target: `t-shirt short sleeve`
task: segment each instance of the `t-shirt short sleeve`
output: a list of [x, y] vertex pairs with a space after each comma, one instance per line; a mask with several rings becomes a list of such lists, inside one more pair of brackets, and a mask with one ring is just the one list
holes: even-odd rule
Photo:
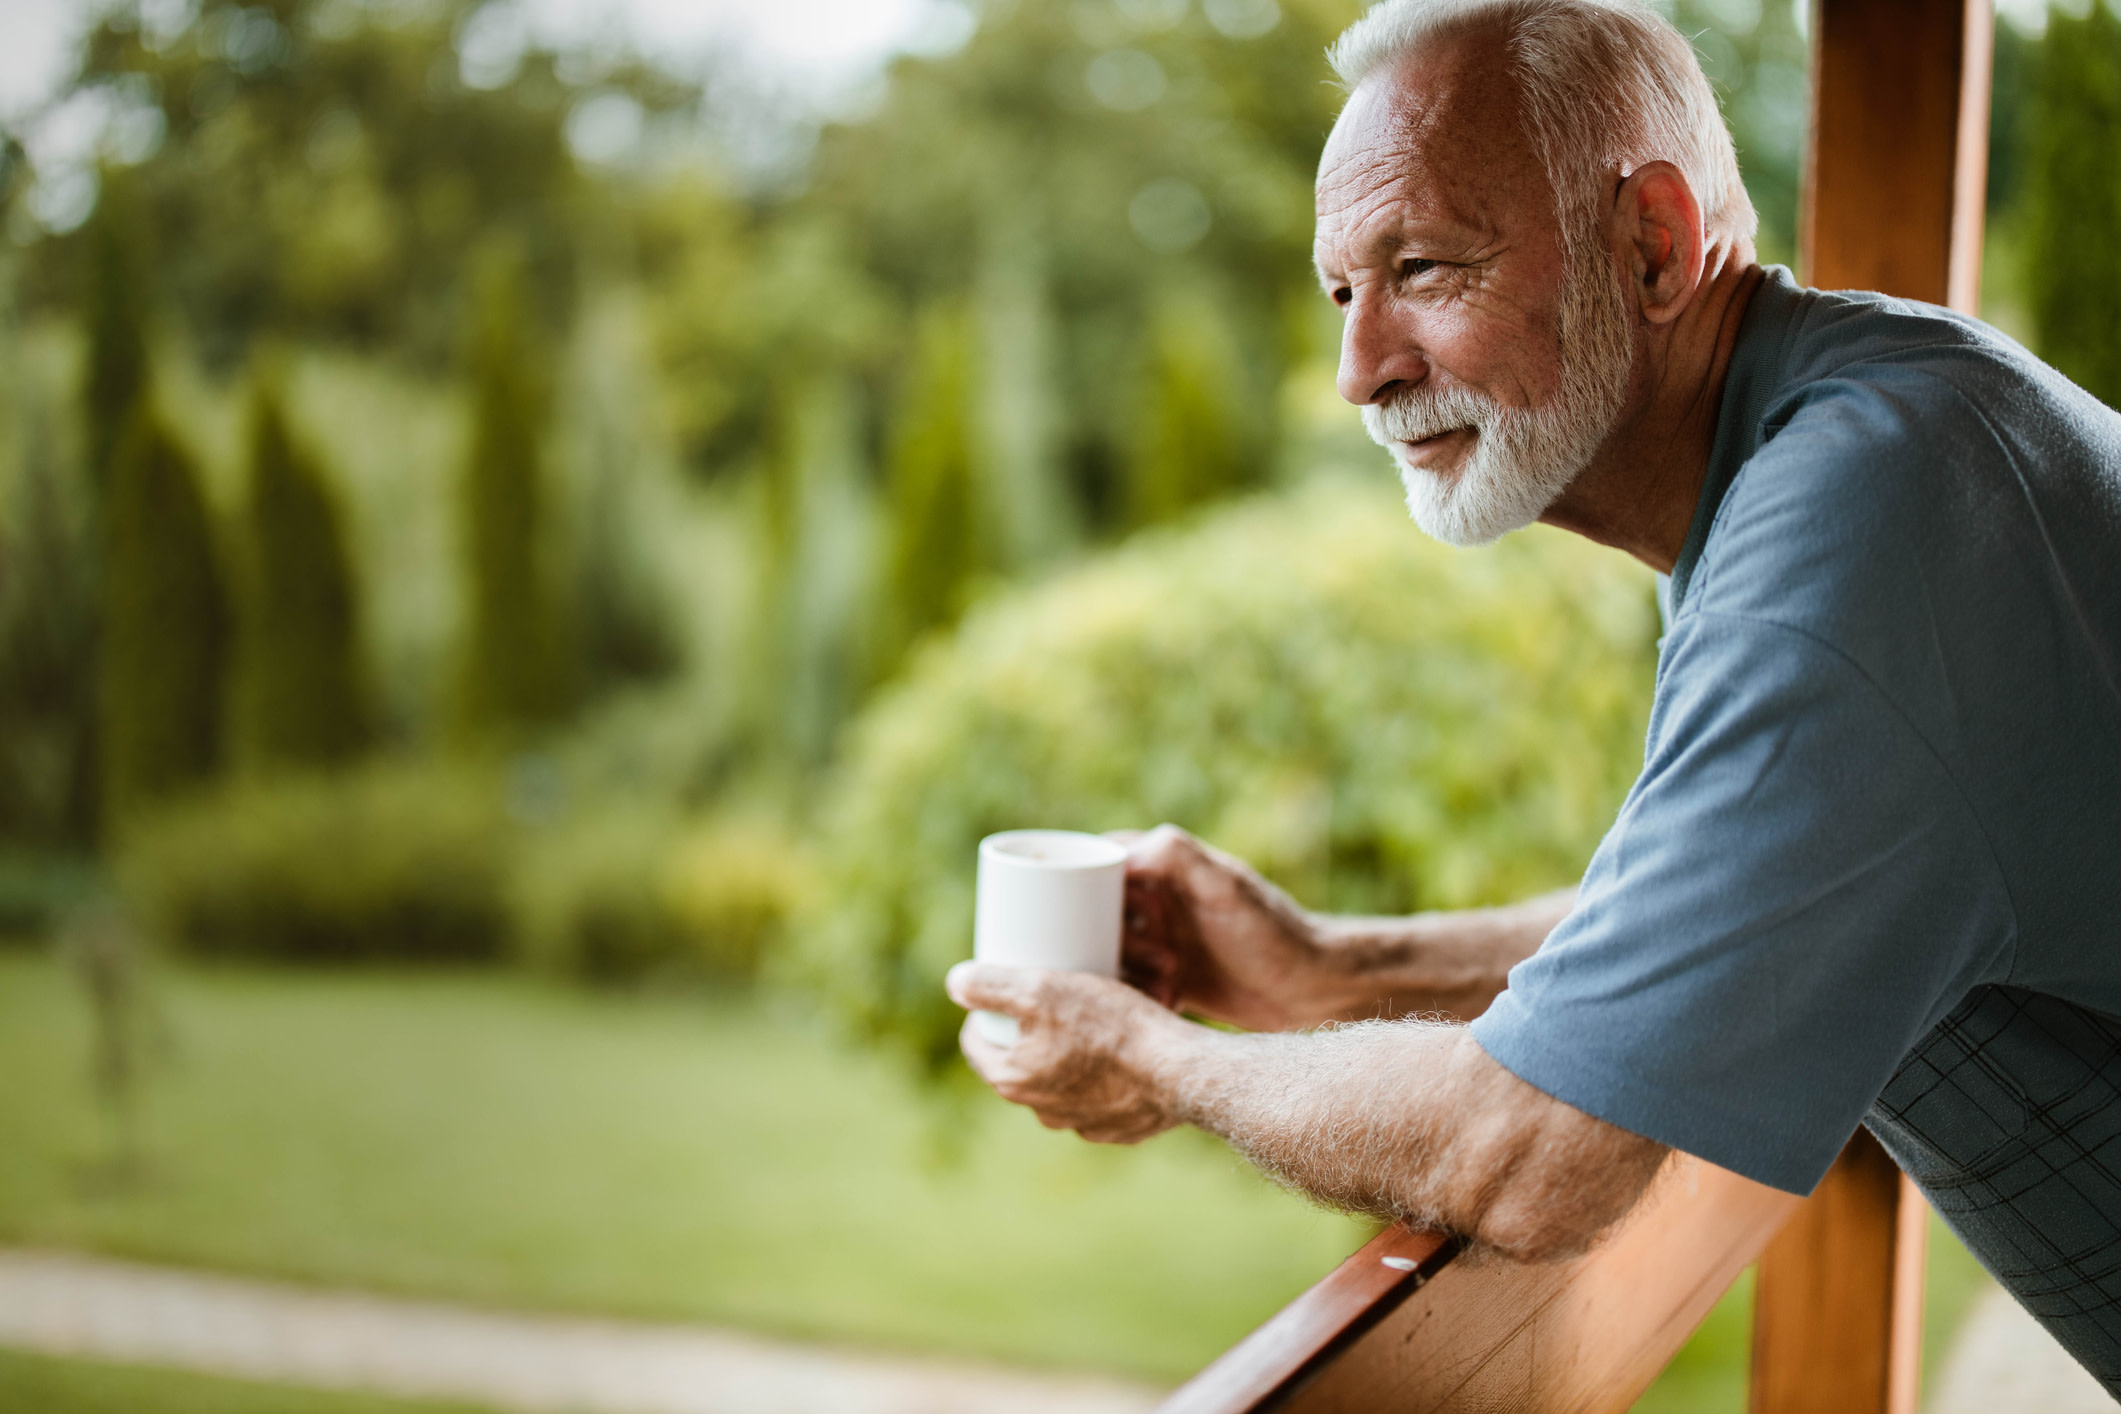
[[1643, 772], [1586, 873], [1575, 909], [1536, 954], [1511, 971], [1508, 988], [1471, 1029], [1489, 1056], [1535, 1087], [1599, 1118], [1789, 1192], [1810, 1192], [1909, 1050], [2013, 946], [2011, 903], [1978, 822], [1936, 753], [1853, 661], [1799, 629], [1725, 613], [1687, 612], [1665, 641]]

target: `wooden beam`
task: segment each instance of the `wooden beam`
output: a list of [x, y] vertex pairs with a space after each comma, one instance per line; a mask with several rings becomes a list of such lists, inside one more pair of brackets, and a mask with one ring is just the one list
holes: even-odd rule
[[1749, 1408], [1752, 1414], [1915, 1414], [1919, 1366], [1926, 1206], [1877, 1141], [1860, 1129], [1821, 1184], [1761, 1256], [1756, 1286]]
[[1818, 0], [1814, 7], [1812, 116], [1805, 164], [1799, 259], [1806, 282], [1818, 287], [1874, 290], [1973, 311], [1978, 299], [1993, 23], [1989, 0]]
[[[1394, 1306], [1353, 1338], [1291, 1348], [1278, 1316], [1171, 1398], [1163, 1414], [1226, 1414], [1271, 1410], [1281, 1414], [1373, 1414], [1387, 1409], [1449, 1414], [1510, 1409], [1515, 1414], [1622, 1414], [1654, 1379], [1739, 1272], [1750, 1263], [1801, 1201], [1685, 1155], [1675, 1155], [1650, 1196], [1614, 1235], [1591, 1253], [1569, 1262], [1537, 1267], [1463, 1255], [1398, 1293]], [[1279, 1379], [1230, 1379], [1231, 1370], [1282, 1371]]]

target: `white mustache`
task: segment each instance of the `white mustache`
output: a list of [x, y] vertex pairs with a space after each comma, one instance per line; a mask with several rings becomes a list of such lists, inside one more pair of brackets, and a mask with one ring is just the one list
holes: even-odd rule
[[1448, 432], [1467, 429], [1482, 431], [1492, 422], [1498, 409], [1491, 401], [1461, 386], [1438, 390], [1415, 387], [1401, 391], [1384, 404], [1367, 404], [1361, 409], [1364, 426], [1374, 440], [1388, 447], [1397, 442], [1416, 442]]

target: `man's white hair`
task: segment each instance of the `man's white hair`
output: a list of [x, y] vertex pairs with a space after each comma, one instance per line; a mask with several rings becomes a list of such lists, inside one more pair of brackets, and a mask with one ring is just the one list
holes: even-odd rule
[[1690, 44], [1666, 18], [1633, 0], [1381, 0], [1339, 37], [1327, 54], [1330, 63], [1350, 92], [1377, 71], [1395, 66], [1435, 35], [1482, 23], [1500, 26], [1519, 91], [1528, 138], [1546, 167], [1566, 237], [1579, 236], [1605, 197], [1610, 172], [1625, 175], [1654, 160], [1668, 160], [1684, 172], [1701, 204], [1706, 231], [1735, 240], [1751, 239], [1758, 220], [1741, 178], [1734, 147], [1715, 97]]

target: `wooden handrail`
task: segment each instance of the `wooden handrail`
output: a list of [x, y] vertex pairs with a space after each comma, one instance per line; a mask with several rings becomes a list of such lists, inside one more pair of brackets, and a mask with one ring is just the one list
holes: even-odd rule
[[[1688, 1156], [1676, 1154], [1651, 1195], [1615, 1234], [1589, 1254], [1564, 1264], [1529, 1266], [1460, 1254], [1436, 1237], [1392, 1228], [1171, 1397], [1163, 1414], [1241, 1414], [1241, 1410], [1323, 1414], [1329, 1411], [1624, 1411], [1657, 1374], [1739, 1272], [1752, 1261], [1801, 1201]], [[1348, 1320], [1343, 1301], [1367, 1285], [1378, 1294], [1366, 1320]], [[1376, 1275], [1382, 1259], [1403, 1251], [1417, 1263], [1397, 1281]]]
[[1200, 1373], [1160, 1407], [1160, 1414], [1224, 1414], [1228, 1411], [1277, 1409], [1319, 1372], [1362, 1339], [1462, 1251], [1459, 1243], [1442, 1235], [1393, 1224], [1343, 1262], [1337, 1269]]

